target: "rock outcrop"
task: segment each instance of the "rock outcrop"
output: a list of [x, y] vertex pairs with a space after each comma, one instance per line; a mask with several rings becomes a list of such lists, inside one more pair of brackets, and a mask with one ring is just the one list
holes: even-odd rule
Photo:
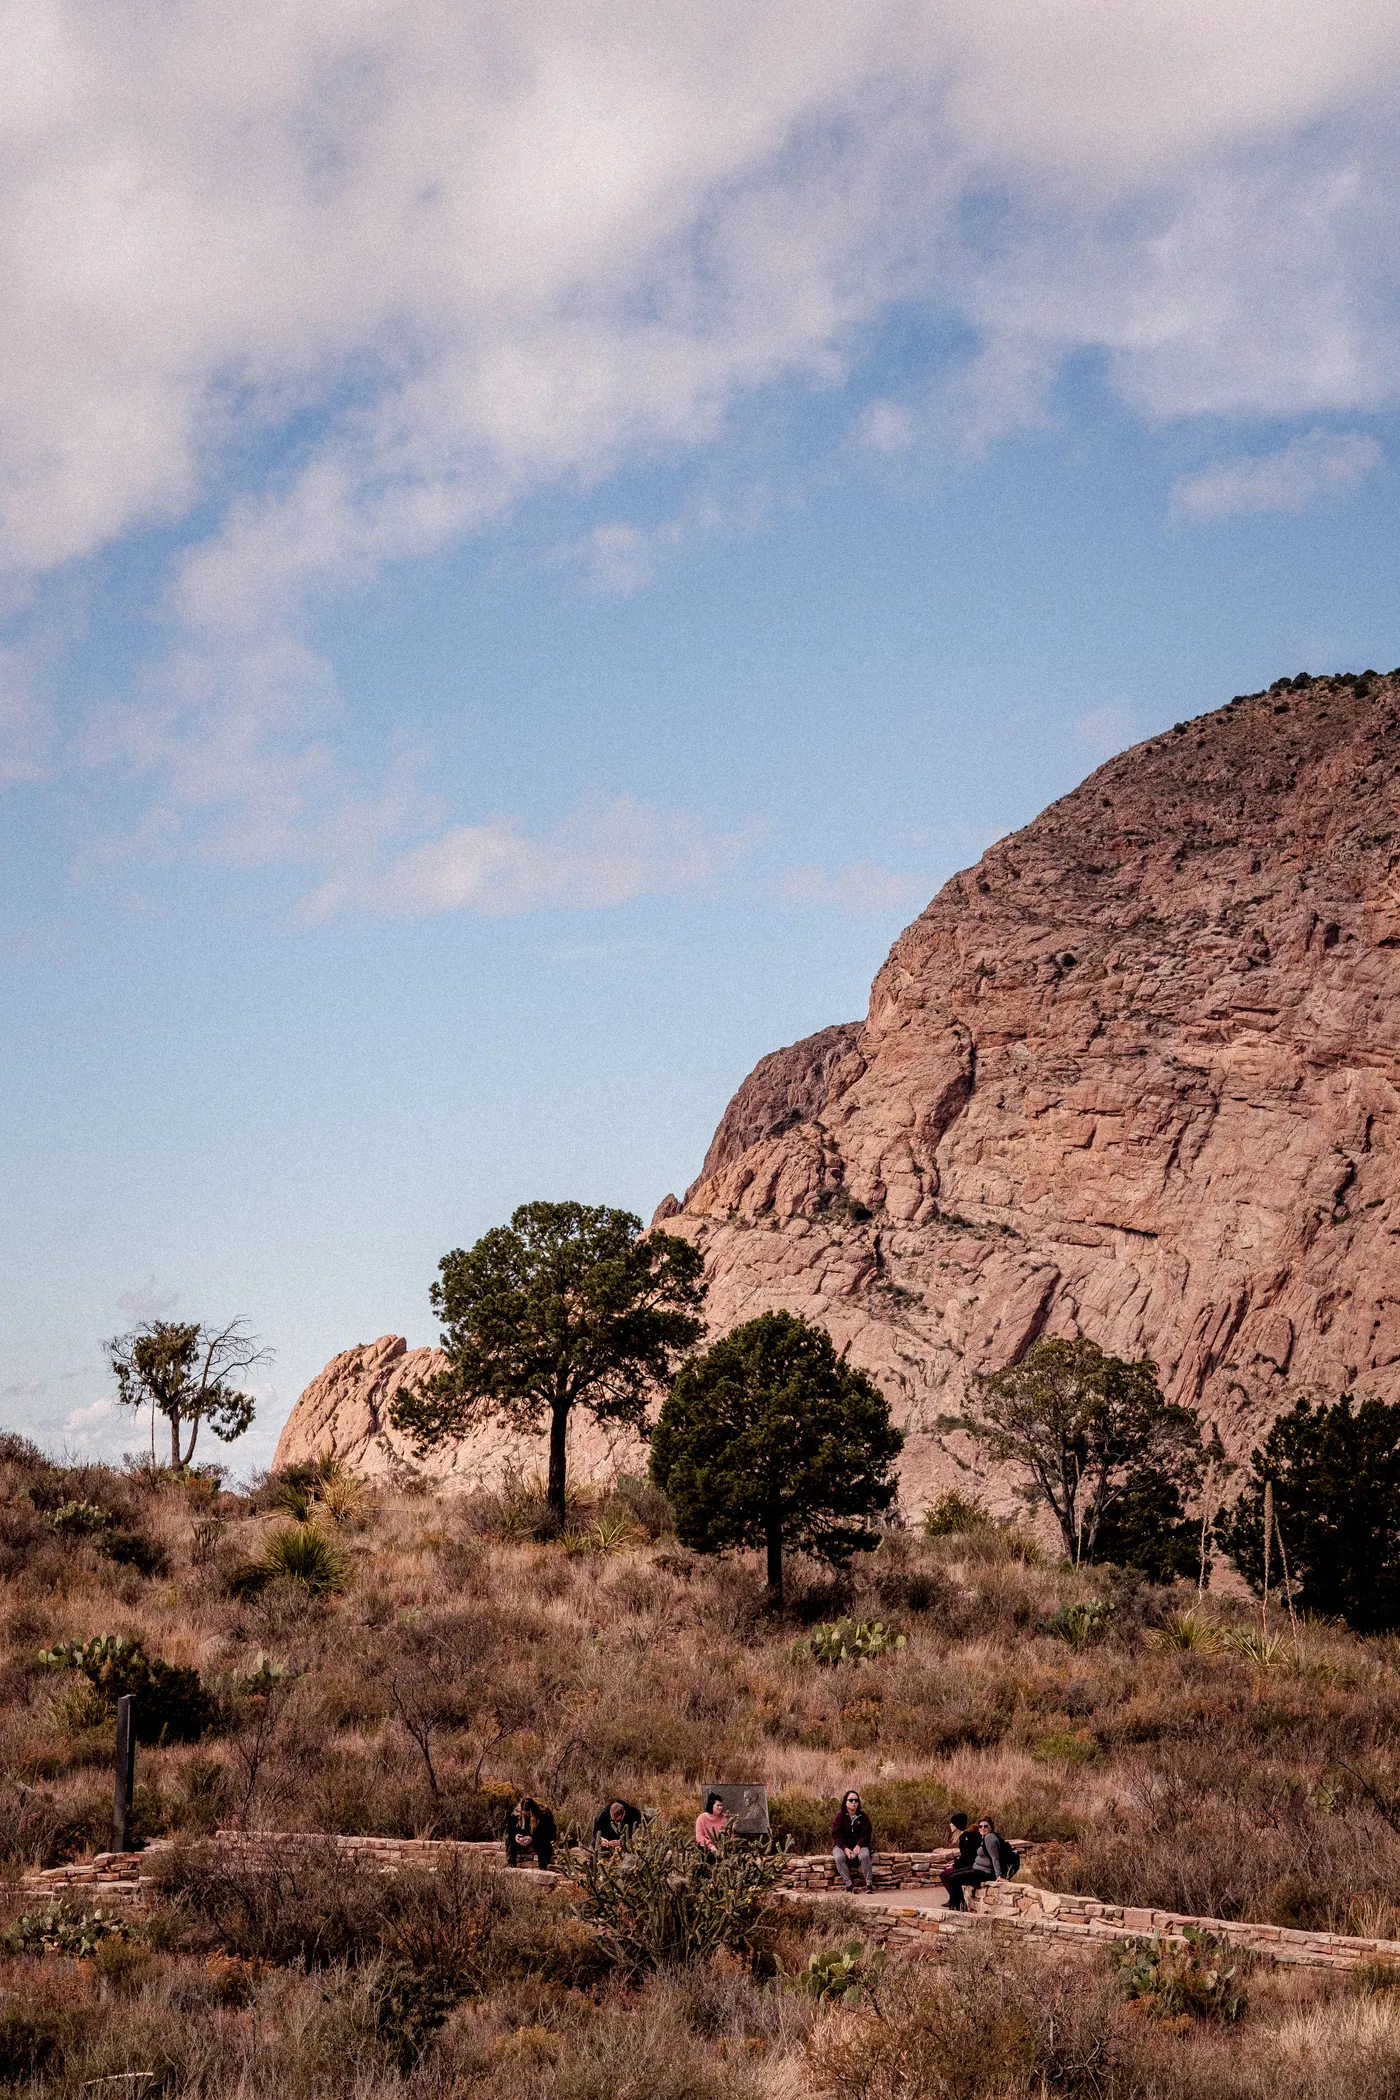
[[1123, 753], [948, 885], [896, 944], [874, 984], [866, 1022], [835, 1027], [763, 1060], [730, 1103], [697, 1182], [657, 1218], [704, 1249], [712, 1333], [779, 1306], [821, 1322], [885, 1388], [908, 1435], [902, 1498], [914, 1509], [954, 1475], [937, 1422], [960, 1408], [968, 1375], [1016, 1359], [1038, 1336], [1088, 1334], [1116, 1353], [1155, 1357], [1168, 1395], [1193, 1404], [1234, 1453], [1246, 1451], [1286, 1398], [1304, 1390], [1400, 1397], [1400, 674], [1281, 683]]
[[[513, 1471], [528, 1480], [547, 1471], [547, 1437], [514, 1433], [498, 1420], [485, 1420], [459, 1441], [420, 1460], [390, 1421], [391, 1402], [404, 1387], [419, 1384], [447, 1363], [441, 1352], [427, 1347], [408, 1351], [404, 1337], [387, 1335], [338, 1354], [302, 1392], [282, 1432], [274, 1458], [275, 1468], [333, 1456], [364, 1478], [391, 1478], [409, 1471], [465, 1489], [496, 1484]], [[609, 1478], [619, 1470], [644, 1470], [645, 1450], [633, 1434], [577, 1417], [570, 1427], [570, 1476], [573, 1481]]]

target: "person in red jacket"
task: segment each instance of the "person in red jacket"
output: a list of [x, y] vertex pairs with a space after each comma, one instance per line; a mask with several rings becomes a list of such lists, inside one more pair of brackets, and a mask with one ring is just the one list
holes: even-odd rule
[[864, 1811], [858, 1791], [849, 1790], [844, 1797], [842, 1805], [832, 1822], [833, 1858], [839, 1878], [847, 1890], [852, 1889], [851, 1862], [858, 1862], [867, 1892], [873, 1887], [872, 1843], [873, 1835], [871, 1821]]

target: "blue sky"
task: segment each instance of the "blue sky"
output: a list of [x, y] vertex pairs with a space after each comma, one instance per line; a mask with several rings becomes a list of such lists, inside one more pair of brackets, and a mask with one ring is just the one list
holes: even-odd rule
[[693, 1174], [728, 1095], [762, 1052], [862, 1008], [888, 944], [945, 878], [1129, 741], [1288, 672], [1397, 662], [1397, 27], [1377, 6], [995, 6], [697, 0], [681, 25], [642, 5], [248, 5], [232, 44], [207, 10], [46, 3], [1, 105], [0, 262], [12, 290], [0, 358], [0, 999], [0, 1409], [52, 1448], [115, 1455], [135, 1438], [109, 1401], [99, 1342], [141, 1316], [248, 1317], [275, 1349], [258, 1427], [232, 1458], [263, 1464], [294, 1395], [334, 1350], [390, 1329], [429, 1341], [435, 1260], [538, 1194], [651, 1206]]

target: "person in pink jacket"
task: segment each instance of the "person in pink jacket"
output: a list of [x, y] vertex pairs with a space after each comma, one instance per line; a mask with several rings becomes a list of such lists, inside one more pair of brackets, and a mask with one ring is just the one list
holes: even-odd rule
[[697, 1845], [710, 1856], [714, 1856], [716, 1851], [716, 1840], [727, 1830], [729, 1821], [721, 1797], [712, 1791], [706, 1797], [704, 1809], [696, 1819], [695, 1834]]

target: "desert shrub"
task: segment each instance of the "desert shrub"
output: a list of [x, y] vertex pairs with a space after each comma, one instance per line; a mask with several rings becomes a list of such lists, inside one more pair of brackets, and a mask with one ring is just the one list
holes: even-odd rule
[[842, 1946], [820, 1950], [810, 1956], [807, 1966], [794, 1979], [794, 1988], [819, 2001], [850, 2007], [874, 2001], [889, 1960], [883, 1949], [867, 1947], [861, 1940], [850, 1940]]
[[98, 2017], [90, 1992], [76, 1986], [71, 1969], [66, 1973], [29, 1961], [5, 1973], [0, 1984], [0, 2081], [6, 2088], [27, 2086], [30, 2080], [50, 2079], [62, 2071], [66, 2059], [79, 2049]]
[[1047, 1631], [1077, 1650], [1104, 1636], [1112, 1625], [1114, 1617], [1114, 1604], [1106, 1599], [1092, 1599], [1063, 1604], [1048, 1622]]
[[58, 1901], [38, 1911], [26, 1912], [0, 1933], [0, 1945], [11, 1954], [59, 1954], [83, 1958], [91, 1957], [108, 1938], [129, 1939], [132, 1926], [123, 1916], [100, 1910], [87, 1911], [67, 1901]]
[[907, 1645], [906, 1637], [880, 1621], [859, 1621], [844, 1618], [814, 1627], [811, 1633], [795, 1644], [792, 1651], [794, 1659], [809, 1657], [826, 1666], [877, 1658], [902, 1651]]
[[1194, 1927], [1187, 1927], [1183, 1944], [1173, 1944], [1156, 1935], [1145, 1943], [1127, 1944], [1118, 1949], [1119, 1983], [1125, 1997], [1159, 2019], [1176, 2020], [1183, 2017], [1231, 2022], [1242, 2018], [1248, 2001], [1241, 1977], [1250, 1957], [1219, 1937]]
[[850, 2012], [816, 2027], [807, 2051], [810, 2090], [818, 2100], [1031, 2100], [1045, 2094], [1099, 2100], [1126, 2089], [1116, 2081], [1115, 2035], [1109, 1987], [1076, 1964], [1040, 1955], [1038, 1951], [978, 1940], [956, 1941], [946, 1961], [893, 1966], [879, 1984], [877, 2007]]
[[608, 1855], [593, 1849], [572, 1851], [560, 1862], [578, 1892], [581, 1914], [613, 1961], [627, 1974], [706, 1961], [721, 1948], [752, 1959], [773, 1926], [771, 1896], [784, 1871], [785, 1855], [779, 1848], [738, 1839], [721, 1840], [716, 1857], [704, 1853], [690, 1840], [653, 1823], [640, 1826], [629, 1853]]
[[613, 1485], [612, 1496], [614, 1502], [621, 1505], [652, 1541], [657, 1540], [673, 1531], [673, 1516], [668, 1498], [646, 1478], [623, 1473], [619, 1475]]
[[503, 1878], [467, 1855], [449, 1851], [432, 1872], [407, 1868], [390, 1875], [327, 1842], [301, 1841], [283, 1847], [178, 1846], [162, 1860], [157, 1871], [163, 1899], [187, 1921], [196, 1942], [242, 1959], [315, 1968], [384, 1959], [447, 1978], [461, 1990], [478, 1986], [488, 1972], [492, 1935], [518, 1899]]
[[137, 1740], [144, 1743], [196, 1741], [220, 1719], [217, 1703], [203, 1686], [198, 1671], [147, 1656], [141, 1644], [116, 1635], [100, 1635], [83, 1642], [68, 1642], [40, 1652], [40, 1660], [47, 1668], [78, 1670], [91, 1684], [108, 1713], [114, 1713], [120, 1696], [134, 1695], [133, 1718]]
[[236, 1595], [253, 1596], [271, 1582], [280, 1580], [301, 1585], [310, 1596], [323, 1597], [345, 1590], [350, 1578], [350, 1561], [345, 1553], [308, 1521], [286, 1526], [273, 1533], [259, 1556], [236, 1571], [230, 1579], [229, 1589]]
[[891, 1568], [882, 1570], [877, 1574], [875, 1586], [882, 1605], [889, 1610], [905, 1610], [916, 1613], [947, 1609], [950, 1599], [949, 1585], [941, 1575], [928, 1569]]
[[978, 1497], [966, 1495], [955, 1489], [946, 1492], [925, 1513], [923, 1524], [924, 1535], [930, 1539], [964, 1535], [970, 1533], [989, 1530], [993, 1527], [993, 1521], [984, 1503]]
[[1147, 1630], [1146, 1639], [1151, 1647], [1164, 1652], [1193, 1652], [1209, 1654], [1220, 1652], [1224, 1644], [1220, 1629], [1207, 1622], [1193, 1609], [1168, 1612], [1157, 1625]]

